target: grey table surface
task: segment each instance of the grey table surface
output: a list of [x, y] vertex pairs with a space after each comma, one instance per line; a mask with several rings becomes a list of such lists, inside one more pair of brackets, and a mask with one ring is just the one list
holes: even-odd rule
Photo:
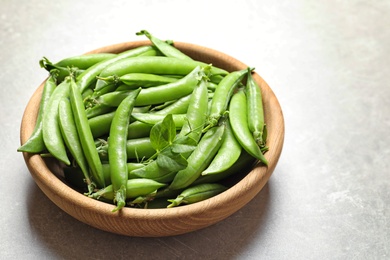
[[[42, 1], [2, 0], [0, 4], [0, 106], [1, 133], [0, 216], [0, 259], [246, 259], [390, 259], [390, 192], [389, 163], [390, 87], [389, 83], [390, 63], [390, 0], [367, 1], [307, 0], [285, 1], [250, 0], [246, 1], [170, 1]], [[222, 51], [254, 67], [273, 89], [281, 104], [285, 116], [286, 134], [282, 156], [269, 182], [252, 201], [230, 217], [208, 228], [184, 235], [164, 238], [140, 238], [124, 237], [95, 229], [74, 219], [55, 206], [39, 189], [29, 174], [21, 154], [16, 152], [19, 142], [19, 129], [24, 108], [34, 91], [47, 75], [37, 62], [44, 56], [54, 61], [114, 43], [139, 40], [135, 32], [146, 28], [158, 37], [199, 44]]]

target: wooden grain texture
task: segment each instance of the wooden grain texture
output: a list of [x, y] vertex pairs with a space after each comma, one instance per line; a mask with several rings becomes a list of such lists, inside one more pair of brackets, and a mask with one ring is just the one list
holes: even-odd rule
[[[26, 164], [33, 178], [39, 187], [53, 203], [73, 217], [80, 221], [99, 229], [114, 233], [128, 236], [149, 237], [156, 237], [171, 236], [191, 232], [214, 224], [230, 216], [249, 202], [264, 186], [270, 177], [276, 166], [282, 151], [284, 139], [284, 120], [281, 107], [271, 88], [256, 72], [254, 78], [261, 88], [264, 101], [265, 120], [268, 130], [268, 138], [267, 143], [269, 150], [265, 155], [270, 165], [266, 167], [259, 163], [243, 178], [228, 190], [210, 199], [190, 205], [166, 209], [143, 209], [125, 208], [116, 213], [110, 212], [115, 206], [86, 197], [71, 188], [53, 173], [47, 162], [38, 155], [23, 153]], [[244, 69], [248, 66], [230, 56], [208, 48], [187, 43], [175, 42], [175, 46], [194, 59], [206, 62], [230, 71]], [[32, 133], [36, 119], [43, 87], [43, 82], [31, 98], [26, 108], [22, 119], [20, 136], [21, 144], [25, 143]], [[91, 53], [104, 52], [111, 52], [116, 53], [150, 43], [147, 41], [132, 42], [116, 44], [91, 51]]]

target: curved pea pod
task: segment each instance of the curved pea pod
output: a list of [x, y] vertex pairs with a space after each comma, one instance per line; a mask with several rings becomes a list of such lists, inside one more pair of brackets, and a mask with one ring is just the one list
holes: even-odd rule
[[[188, 74], [198, 66], [203, 67], [210, 66], [207, 64], [202, 62], [196, 61], [184, 60], [175, 58], [158, 56], [152, 56], [148, 57], [135, 57], [124, 59], [114, 63], [107, 67], [100, 73], [99, 77], [103, 77], [102, 78], [114, 75], [119, 76], [131, 73], [148, 73], [162, 75], [181, 75], [183, 76]], [[213, 75], [226, 75], [229, 73], [227, 71], [214, 66], [212, 66], [210, 72]]]
[[[80, 88], [80, 92], [83, 92], [96, 81], [96, 77], [107, 67], [112, 64], [116, 63], [121, 60], [126, 58], [138, 56], [147, 52], [155, 48], [151, 46], [142, 46], [137, 48], [125, 51], [113, 57], [97, 63], [87, 69], [82, 73], [78, 75], [76, 80]], [[107, 84], [103, 84], [105, 85], [101, 87], [103, 87]]]
[[55, 88], [48, 102], [45, 113], [43, 114], [42, 125], [42, 134], [45, 145], [50, 154], [67, 165], [70, 165], [70, 162], [67, 153], [66, 147], [62, 135], [59, 122], [59, 103], [62, 97], [66, 97], [69, 95], [70, 85], [70, 80], [65, 80]]
[[130, 116], [133, 109], [136, 98], [140, 92], [140, 88], [128, 95], [128, 97], [122, 101], [115, 113], [111, 124], [109, 136], [109, 143], [108, 150], [111, 175], [111, 181], [115, 195], [114, 202], [116, 202], [117, 206], [113, 211], [119, 210], [125, 206], [126, 192], [126, 182], [128, 178], [127, 161], [127, 146], [126, 148], [128, 127], [130, 120]]
[[237, 140], [246, 151], [254, 157], [262, 162], [268, 166], [268, 162], [264, 156], [260, 148], [257, 144], [252, 134], [249, 129], [248, 125], [247, 110], [247, 99], [244, 90], [240, 90], [234, 94], [231, 100], [229, 107], [229, 121], [234, 134]]
[[59, 104], [59, 123], [63, 138], [67, 147], [77, 164], [80, 168], [84, 175], [84, 180], [87, 185], [89, 193], [93, 192], [93, 188], [92, 182], [89, 175], [89, 168], [82, 148], [80, 139], [77, 130], [73, 115], [73, 112], [68, 97], [63, 97]]
[[76, 67], [71, 66], [65, 67], [58, 66], [54, 64], [49, 60], [45, 57], [39, 61], [40, 66], [46, 70], [50, 73], [54, 70], [57, 71], [56, 82], [58, 84], [62, 83], [65, 79], [66, 77], [71, 76], [79, 75], [85, 71]]
[[181, 192], [175, 199], [169, 199], [168, 201], [172, 203], [167, 206], [169, 208], [181, 205], [182, 204], [191, 204], [205, 200], [210, 198], [223, 192], [227, 189], [224, 185], [216, 183], [206, 183], [204, 184], [200, 184], [193, 186], [190, 187]]
[[212, 183], [217, 182], [226, 181], [230, 176], [235, 175], [246, 173], [253, 167], [257, 160], [255, 158], [244, 151], [243, 151], [240, 156], [239, 158], [231, 167], [224, 171], [217, 174], [213, 174], [203, 175], [194, 181], [192, 185], [195, 185], [203, 183]]
[[179, 80], [175, 78], [158, 75], [147, 73], [131, 73], [119, 77], [115, 76], [111, 76], [104, 78], [99, 78], [102, 80], [106, 81], [106, 82], [123, 83], [122, 85], [117, 88], [117, 90], [127, 90], [134, 89], [139, 87], [146, 88], [172, 83]]
[[180, 132], [179, 135], [185, 136], [187, 135], [194, 140], [198, 142], [201, 136], [203, 128], [206, 122], [208, 111], [208, 95], [207, 82], [205, 78], [202, 78], [198, 85], [192, 92], [188, 107], [186, 114], [187, 119]]
[[251, 68], [248, 72], [246, 88], [247, 102], [248, 122], [248, 126], [256, 142], [260, 147], [264, 147], [265, 143], [263, 139], [263, 134], [265, 126], [262, 96], [261, 90], [259, 86], [254, 80], [252, 75]]
[[190, 73], [184, 77], [174, 82], [163, 85], [142, 89], [141, 92], [136, 101], [136, 105], [139, 106], [159, 104], [172, 100], [175, 100], [191, 94], [205, 73], [203, 69], [199, 66], [196, 66]]
[[61, 60], [54, 64], [55, 66], [67, 68], [68, 67], [76, 67], [83, 70], [87, 69], [92, 66], [98, 63], [108, 59], [114, 58], [118, 54], [108, 53], [95, 53], [91, 54], [87, 54], [74, 56], [65, 58]]
[[[132, 113], [132, 117], [136, 120], [142, 122], [146, 124], [153, 125], [157, 123], [162, 121], [166, 115], [153, 113], [155, 114], [149, 113]], [[183, 126], [187, 121], [187, 119], [186, 114], [172, 114], [173, 120], [177, 129], [181, 129]]]
[[[165, 114], [163, 115], [172, 114], [184, 114], [187, 112], [191, 96], [191, 94], [189, 94], [174, 101], [170, 104], [166, 106], [165, 105], [162, 109], [156, 110], [154, 110], [153, 113], [160, 114]], [[155, 109], [157, 108], [155, 107], [154, 107]]]
[[[127, 200], [128, 199], [136, 198], [140, 196], [145, 196], [156, 191], [158, 189], [166, 186], [166, 184], [157, 182], [153, 180], [145, 179], [130, 179], [126, 181], [126, 192], [125, 196]], [[112, 185], [108, 185], [108, 186], [93, 193], [89, 197], [96, 199], [105, 198], [103, 199], [113, 200], [115, 196], [115, 193]]]
[[51, 95], [56, 87], [57, 86], [56, 81], [56, 73], [52, 72], [46, 81], [44, 85], [38, 114], [35, 127], [32, 134], [26, 142], [17, 149], [18, 152], [39, 153], [43, 152], [46, 149], [42, 133], [42, 123], [43, 115], [45, 111]]
[[237, 140], [232, 131], [229, 123], [227, 123], [223, 141], [221, 146], [216, 155], [210, 164], [207, 169], [202, 172], [202, 175], [217, 174], [227, 170], [239, 159], [242, 149], [241, 145]]
[[218, 124], [221, 117], [225, 114], [228, 109], [229, 102], [234, 92], [237, 87], [241, 82], [244, 77], [248, 72], [246, 68], [245, 70], [235, 71], [230, 73], [223, 78], [216, 88], [212, 99], [209, 113], [208, 118], [208, 124], [204, 130], [205, 131], [210, 128]]
[[219, 149], [222, 143], [223, 137], [225, 130], [225, 126], [221, 125], [210, 129], [203, 135], [195, 149], [188, 158], [188, 164], [186, 168], [178, 172], [169, 187], [169, 189], [180, 189], [185, 188], [192, 184], [201, 174], [203, 170], [207, 167]]
[[97, 187], [105, 187], [104, 176], [102, 166], [98, 153], [95, 147], [94, 139], [90, 128], [88, 122], [79, 86], [78, 86], [72, 77], [70, 80], [70, 101], [73, 113], [77, 131], [80, 139], [83, 152], [87, 160], [90, 169], [92, 181], [96, 184]]
[[145, 30], [140, 30], [142, 31], [136, 33], [136, 35], [145, 35], [153, 44], [153, 45], [157, 47], [163, 55], [174, 58], [188, 60], [192, 60], [192, 58], [191, 58], [170, 44], [154, 36], [147, 31]]

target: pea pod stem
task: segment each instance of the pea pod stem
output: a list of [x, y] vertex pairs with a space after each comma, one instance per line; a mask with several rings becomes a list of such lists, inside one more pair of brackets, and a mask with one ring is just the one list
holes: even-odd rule
[[136, 35], [145, 35], [153, 44], [155, 46], [161, 51], [161, 53], [168, 57], [169, 57], [186, 60], [192, 60], [191, 58], [170, 44], [156, 37], [145, 30], [141, 30], [141, 31], [136, 33]]
[[228, 109], [228, 105], [233, 94], [235, 90], [246, 74], [247, 74], [248, 70], [246, 68], [245, 70], [235, 71], [230, 73], [223, 78], [216, 89], [213, 97], [211, 103], [211, 105], [208, 117], [208, 124], [202, 132], [205, 132], [212, 127], [217, 125], [221, 117], [226, 113]]
[[137, 97], [141, 89], [139, 88], [128, 95], [128, 97], [121, 102], [116, 111], [110, 127], [109, 142], [108, 150], [110, 167], [111, 167], [111, 181], [115, 195], [114, 201], [117, 206], [113, 211], [117, 211], [124, 207], [126, 203], [126, 183], [128, 178], [127, 161], [127, 146], [126, 148], [128, 127], [130, 120], [130, 116], [134, 106]]

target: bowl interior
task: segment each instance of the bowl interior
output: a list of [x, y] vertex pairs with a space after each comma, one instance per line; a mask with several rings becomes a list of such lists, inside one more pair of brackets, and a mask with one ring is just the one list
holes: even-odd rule
[[[44, 159], [40, 156], [23, 153], [24, 158], [33, 178], [42, 191], [60, 208], [77, 219], [96, 228], [110, 232], [130, 236], [150, 237], [178, 235], [207, 227], [229, 216], [247, 204], [265, 185], [272, 173], [279, 159], [282, 150], [284, 138], [284, 123], [283, 114], [279, 103], [270, 86], [255, 72], [253, 76], [262, 91], [265, 117], [268, 133], [267, 145], [269, 149], [265, 156], [269, 162], [268, 168], [260, 163], [249, 165], [226, 181], [231, 187], [226, 191], [214, 197], [198, 203], [173, 208], [149, 209], [125, 208], [116, 213], [111, 212], [113, 205], [92, 199], [85, 196], [67, 184], [58, 174], [61, 170], [56, 161]], [[229, 71], [244, 69], [248, 66], [232, 57], [223, 53], [201, 46], [180, 42], [175, 42], [175, 47], [195, 59], [214, 65]], [[26, 107], [21, 126], [21, 143], [25, 143], [30, 136], [34, 128], [43, 87], [43, 82], [34, 93]], [[89, 53], [108, 52], [116, 53], [144, 45], [151, 44], [147, 41], [137, 41], [117, 44], [97, 49]]]

